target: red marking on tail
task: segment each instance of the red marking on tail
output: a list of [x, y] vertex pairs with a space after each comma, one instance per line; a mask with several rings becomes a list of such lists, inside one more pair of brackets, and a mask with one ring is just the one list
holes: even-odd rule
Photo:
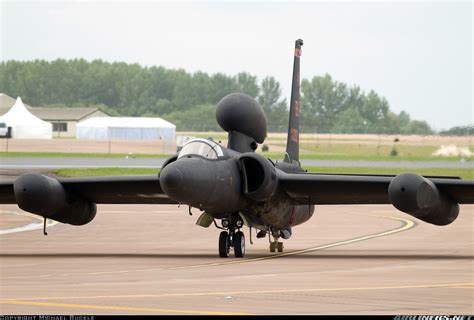
[[295, 51], [294, 56], [296, 57], [300, 57], [301, 55], [301, 49], [299, 48], [295, 48]]
[[294, 128], [292, 128], [291, 131], [291, 139], [293, 142], [298, 143], [299, 139], [299, 130]]
[[295, 117], [299, 117], [300, 115], [300, 104], [299, 100], [295, 100], [294, 105], [294, 113]]

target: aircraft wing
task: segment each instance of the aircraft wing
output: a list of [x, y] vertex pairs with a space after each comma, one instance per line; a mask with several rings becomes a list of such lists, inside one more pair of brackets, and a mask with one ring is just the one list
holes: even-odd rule
[[[139, 176], [100, 177], [66, 178], [55, 178], [68, 194], [71, 194], [84, 200], [99, 204], [122, 204], [126, 203], [133, 204], [176, 204], [176, 202], [168, 197], [163, 191], [160, 185], [158, 175], [143, 175]], [[15, 198], [13, 185], [15, 181], [0, 181], [0, 204], [13, 204], [17, 203]], [[33, 179], [34, 178], [42, 175], [32, 174]]]
[[[302, 173], [296, 173], [292, 174], [282, 174], [278, 176], [280, 185], [287, 193], [291, 197], [301, 204], [324, 204], [328, 205], [333, 204], [390, 204], [389, 195], [388, 191], [390, 183], [396, 176], [384, 175], [316, 174]], [[437, 188], [439, 192], [447, 196], [452, 200], [458, 203], [474, 204], [474, 180], [462, 180], [456, 177], [443, 178], [439, 177], [424, 177], [432, 182]]]

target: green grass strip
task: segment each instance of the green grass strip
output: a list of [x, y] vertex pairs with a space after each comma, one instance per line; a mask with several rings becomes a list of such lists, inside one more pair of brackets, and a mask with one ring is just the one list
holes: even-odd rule
[[[300, 160], [355, 160], [378, 161], [391, 161], [395, 162], [402, 161], [465, 161], [469, 162], [474, 160], [472, 158], [454, 157], [445, 157], [423, 156], [414, 155], [398, 156], [381, 155], [369, 154], [332, 154], [310, 153], [300, 153]], [[278, 152], [261, 152], [260, 154], [268, 158], [275, 160], [282, 160], [284, 157], [284, 153]]]
[[474, 170], [467, 168], [409, 168], [411, 169], [403, 168], [372, 167], [314, 167], [308, 166], [303, 168], [309, 171], [307, 172], [320, 173], [361, 174], [381, 174], [396, 175], [405, 172], [411, 172], [426, 176], [453, 176], [460, 177], [464, 179], [474, 179]]

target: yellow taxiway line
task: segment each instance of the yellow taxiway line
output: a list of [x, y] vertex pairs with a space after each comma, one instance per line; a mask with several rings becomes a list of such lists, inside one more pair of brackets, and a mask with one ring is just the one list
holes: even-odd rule
[[150, 298], [171, 297], [206, 296], [228, 296], [270, 294], [293, 293], [329, 292], [352, 291], [365, 291], [388, 290], [414, 289], [433, 288], [445, 288], [468, 289], [473, 289], [474, 283], [444, 283], [442, 284], [428, 284], [410, 285], [388, 286], [362, 287], [347, 287], [325, 288], [292, 289], [274, 290], [242, 291], [206, 292], [184, 293], [143, 294], [131, 295], [110, 295], [88, 296], [50, 297], [23, 298], [17, 299], [4, 299], [0, 300], [0, 304], [7, 304], [10, 302], [16, 302], [20, 301], [24, 304], [38, 300], [42, 301], [49, 300], [64, 300], [87, 299], [107, 299]]
[[[354, 238], [320, 246], [312, 247], [305, 249], [289, 252], [254, 258], [202, 264], [160, 268], [141, 269], [131, 270], [106, 271], [98, 272], [90, 272], [84, 274], [91, 275], [119, 274], [124, 273], [147, 272], [170, 270], [176, 270], [209, 267], [231, 265], [255, 262], [297, 255], [326, 249], [354, 243], [380, 237], [386, 236], [405, 231], [415, 227], [416, 223], [412, 220], [395, 217], [390, 217], [375, 215], [372, 216], [389, 219], [402, 222], [401, 226], [394, 229], [373, 234]], [[16, 279], [65, 276], [78, 275], [80, 273], [74, 274], [68, 273], [66, 274], [49, 274], [37, 275], [21, 276], [5, 277], [2, 279]]]
[[29, 306], [52, 307], [61, 308], [76, 309], [99, 310], [115, 311], [138, 312], [165, 313], [182, 314], [193, 314], [216, 315], [249, 315], [251, 314], [228, 312], [205, 311], [187, 310], [177, 310], [169, 309], [149, 308], [131, 307], [111, 306], [100, 305], [78, 304], [55, 303], [43, 302], [23, 301], [19, 300], [12, 300], [10, 301], [0, 301], [0, 304], [17, 305]]
[[[142, 269], [131, 271], [120, 271], [100, 272], [100, 274], [131, 272], [159, 271], [162, 270], [171, 270], [186, 269], [217, 266], [238, 264], [254, 262], [278, 258], [290, 256], [312, 252], [335, 247], [354, 243], [397, 233], [406, 231], [416, 226], [416, 223], [412, 220], [395, 217], [389, 217], [377, 215], [372, 215], [372, 216], [384, 218], [402, 222], [400, 227], [390, 230], [373, 234], [354, 238], [325, 245], [313, 247], [309, 248], [285, 253], [281, 253], [262, 257], [221, 262], [193, 265], [181, 266], [164, 268]], [[93, 274], [99, 274], [98, 272]]]

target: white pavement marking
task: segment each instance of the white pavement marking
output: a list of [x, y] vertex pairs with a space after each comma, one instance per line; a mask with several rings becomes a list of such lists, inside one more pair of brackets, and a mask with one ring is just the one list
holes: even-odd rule
[[[35, 219], [36, 219], [40, 222], [32, 222], [29, 224], [24, 226], [13, 228], [0, 230], [0, 235], [15, 233], [23, 232], [41, 229], [43, 228], [43, 218], [33, 215], [18, 212], [10, 211], [0, 210], [0, 214], [13, 214], [27, 217]], [[47, 222], [47, 227], [50, 227], [55, 225], [59, 223], [58, 222], [53, 220], [48, 219]]]

